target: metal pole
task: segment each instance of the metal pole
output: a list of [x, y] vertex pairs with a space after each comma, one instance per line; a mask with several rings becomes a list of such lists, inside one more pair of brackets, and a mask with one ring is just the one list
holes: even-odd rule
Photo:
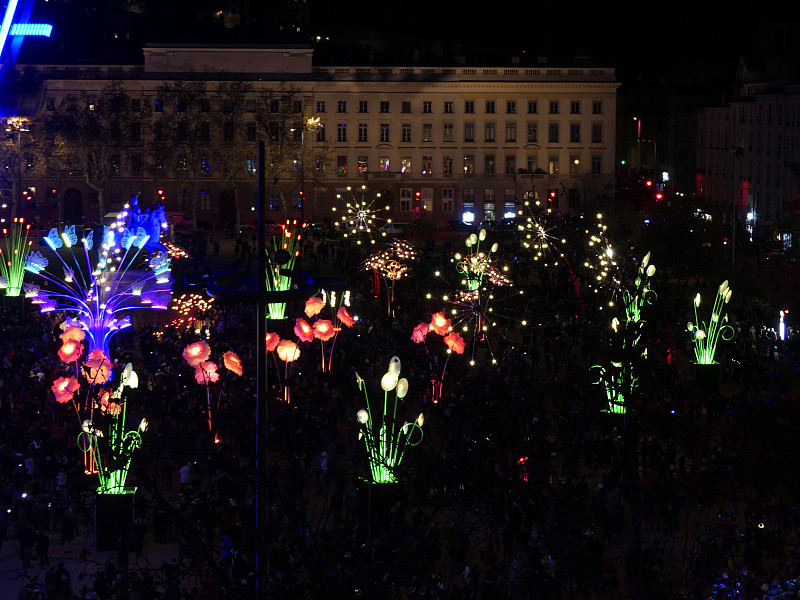
[[256, 417], [256, 475], [255, 479], [256, 525], [256, 549], [255, 553], [256, 575], [256, 600], [266, 597], [269, 577], [268, 555], [262, 556], [262, 551], [266, 546], [266, 529], [268, 518], [268, 451], [267, 447], [268, 393], [268, 376], [267, 355], [265, 342], [266, 338], [267, 312], [265, 271], [266, 267], [266, 194], [265, 141], [258, 141], [258, 204], [256, 277], [257, 285], [257, 335], [256, 346], [257, 368]]

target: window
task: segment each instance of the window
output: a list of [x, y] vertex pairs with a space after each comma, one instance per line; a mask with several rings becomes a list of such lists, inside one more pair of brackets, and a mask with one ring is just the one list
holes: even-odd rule
[[464, 122], [464, 142], [474, 142], [475, 139], [474, 122]]
[[256, 100], [253, 98], [248, 98], [245, 102], [245, 111], [251, 113], [257, 112], [256, 111]]
[[559, 143], [559, 126], [558, 122], [549, 122], [549, 132], [548, 141], [551, 143]]
[[303, 104], [302, 100], [293, 100], [292, 105], [292, 109], [295, 114], [299, 114], [303, 112]]
[[131, 123], [130, 133], [132, 141], [136, 141], [137, 142], [141, 140], [142, 130], [141, 123], [137, 122]]
[[154, 112], [163, 112], [163, 106], [162, 102], [158, 98], [154, 99]]
[[516, 142], [517, 133], [516, 132], [516, 122], [506, 122], [506, 142]]
[[549, 103], [549, 110], [550, 114], [558, 114], [559, 112], [559, 102], [556, 100], [551, 100]]
[[257, 174], [257, 160], [254, 158], [247, 158], [245, 161], [245, 169], [246, 173], [253, 175]]
[[423, 113], [432, 113], [432, 102], [430, 101], [423, 101]]
[[468, 101], [465, 101], [465, 108], [464, 112], [468, 114], [472, 114], [475, 112], [474, 109], [474, 101], [470, 100], [466, 100]]
[[337, 158], [337, 174], [341, 176], [346, 175], [347, 171], [347, 157], [343, 155], [339, 155]]
[[[272, 113], [276, 113], [280, 112], [280, 101], [276, 99], [273, 99], [269, 101], [269, 112]], [[231, 105], [231, 109], [232, 111], [232, 107]]]
[[453, 106], [453, 102], [451, 101], [445, 101], [444, 104], [444, 113], [448, 114], [452, 114], [454, 111]]
[[601, 155], [592, 155], [591, 160], [591, 175], [601, 175]]
[[494, 220], [495, 216], [495, 190], [492, 188], [485, 188], [483, 196], [484, 204], [484, 218], [487, 220]]
[[423, 211], [428, 212], [433, 212], [433, 188], [421, 188], [420, 193], [421, 207]]
[[389, 113], [390, 111], [390, 105], [389, 101], [381, 101], [380, 104], [380, 112], [383, 113]]
[[400, 204], [399, 208], [401, 212], [411, 212], [412, 196], [412, 188], [400, 188]]
[[176, 131], [176, 137], [178, 141], [186, 141], [188, 134], [188, 124], [184, 121], [182, 121], [177, 124]]
[[187, 108], [187, 103], [186, 98], [180, 97], [182, 98], [178, 98], [177, 103], [177, 112], [186, 112]]
[[509, 114], [515, 114], [516, 112], [516, 101], [514, 100], [508, 100], [506, 104], [506, 112]]
[[411, 173], [411, 156], [402, 156], [401, 159], [400, 173]]
[[134, 173], [141, 173], [143, 164], [143, 157], [141, 153], [135, 153], [131, 155], [131, 171]]
[[339, 123], [337, 126], [337, 142], [347, 142], [347, 134], [346, 123]]
[[409, 101], [403, 101], [401, 104], [401, 112], [404, 113], [411, 113], [411, 102]]
[[433, 161], [432, 156], [428, 155], [424, 155], [422, 158], [422, 175], [431, 175], [433, 171], [432, 165]]
[[113, 154], [110, 156], [111, 168], [112, 173], [119, 173], [121, 169], [121, 158], [119, 154]]
[[380, 126], [380, 142], [389, 142], [390, 140], [389, 128], [389, 124], [383, 123]]
[[495, 122], [486, 122], [485, 125], [485, 142], [495, 142]]
[[532, 143], [538, 142], [538, 122], [527, 122], [527, 142]]
[[484, 158], [484, 173], [488, 175], [493, 175], [495, 172], [495, 156], [492, 154], [486, 154]]
[[200, 163], [200, 173], [206, 175], [210, 175], [212, 170], [211, 164], [211, 160], [210, 156], [201, 156]]
[[529, 173], [535, 173], [538, 169], [538, 155], [532, 154], [533, 155], [528, 155], [526, 161], [527, 161], [526, 168]]
[[484, 112], [491, 114], [495, 113], [495, 101], [491, 100], [487, 100], [486, 103], [486, 111]]
[[134, 112], [140, 112], [141, 110], [141, 99], [137, 98], [132, 98], [131, 101], [131, 111]]
[[548, 159], [549, 167], [549, 174], [554, 175], [559, 174], [559, 156], [556, 154], [551, 154]]
[[344, 100], [339, 100], [337, 103], [337, 112], [340, 113], [346, 113], [347, 111], [347, 102]]
[[324, 123], [320, 123], [316, 130], [316, 142], [326, 142], [326, 131]]
[[593, 122], [592, 124], [591, 143], [602, 143], [603, 139], [603, 131], [602, 122]]
[[406, 143], [411, 143], [411, 124], [407, 123], [403, 123], [401, 126], [401, 142]]
[[454, 208], [454, 192], [453, 188], [442, 188], [442, 212], [448, 213], [453, 212]]
[[368, 142], [367, 127], [367, 123], [359, 123], [358, 128], [358, 142]]
[[538, 112], [538, 102], [535, 100], [529, 100], [528, 103], [528, 113], [531, 114], [537, 114]]
[[368, 111], [368, 101], [362, 100], [360, 102], [359, 100], [359, 105], [358, 112], [361, 113], [367, 113]]
[[516, 190], [514, 189], [504, 189], [504, 201], [503, 218], [512, 218], [517, 216], [516, 205], [517, 205]]
[[326, 106], [325, 101], [317, 101], [316, 108], [316, 112], [319, 113], [325, 113], [326, 111]]
[[200, 141], [205, 142], [209, 142], [211, 138], [211, 132], [210, 123], [206, 122], [202, 122], [200, 125]]
[[162, 123], [154, 123], [154, 140], [159, 142], [164, 141], [164, 127]]
[[368, 169], [368, 157], [366, 156], [359, 156], [358, 159], [358, 172], [361, 173], [366, 173]]
[[474, 154], [464, 154], [464, 175], [474, 175]]
[[453, 159], [452, 155], [443, 155], [443, 174], [453, 175]]
[[205, 211], [209, 211], [211, 208], [211, 197], [210, 190], [205, 189], [201, 189], [200, 192], [199, 209]]
[[450, 143], [454, 142], [454, 127], [453, 123], [443, 123], [443, 143]]
[[222, 104], [222, 107], [223, 113], [227, 114], [231, 114], [233, 111], [233, 102], [230, 100], [224, 100]]
[[579, 143], [581, 140], [580, 130], [581, 130], [579, 122], [570, 122], [570, 143]]
[[432, 123], [423, 123], [422, 132], [422, 142], [433, 142], [433, 137], [432, 133], [433, 125]]
[[570, 104], [570, 113], [573, 114], [580, 114], [581, 112], [580, 105], [580, 101], [576, 100], [572, 100]]
[[233, 123], [232, 121], [228, 121], [223, 123], [223, 142], [233, 142], [235, 135]]
[[579, 155], [570, 155], [569, 162], [569, 171], [571, 175], [578, 175], [580, 172], [579, 168], [580, 166], [580, 160]]
[[379, 166], [380, 170], [384, 172], [388, 172], [390, 168], [390, 162], [389, 157], [385, 156], [381, 156], [379, 159]]
[[602, 101], [593, 101], [592, 104], [592, 114], [603, 114], [603, 105]]
[[514, 174], [516, 171], [516, 155], [512, 154], [507, 154], [505, 157], [505, 174]]
[[256, 141], [256, 134], [257, 130], [255, 121], [251, 121], [246, 123], [245, 131], [245, 135], [246, 141]]

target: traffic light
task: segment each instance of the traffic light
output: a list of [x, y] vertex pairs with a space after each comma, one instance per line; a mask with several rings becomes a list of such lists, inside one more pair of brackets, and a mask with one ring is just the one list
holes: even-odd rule
[[159, 200], [163, 203], [165, 200], [165, 191], [162, 189], [157, 189], [156, 192]]
[[36, 188], [32, 187], [22, 189], [22, 197], [24, 201], [35, 201], [35, 189]]

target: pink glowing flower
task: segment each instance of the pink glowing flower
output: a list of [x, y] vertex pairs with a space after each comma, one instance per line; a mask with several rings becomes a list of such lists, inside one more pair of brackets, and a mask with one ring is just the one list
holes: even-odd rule
[[62, 343], [66, 343], [67, 340], [72, 340], [76, 342], [82, 342], [85, 338], [85, 333], [83, 329], [79, 327], [75, 326], [68, 326], [60, 336]]
[[314, 337], [324, 342], [332, 338], [336, 333], [332, 323], [330, 320], [318, 320], [313, 324]]
[[103, 390], [101, 393], [99, 398], [96, 404], [97, 408], [101, 409], [102, 411], [106, 411], [110, 403], [111, 395], [111, 390]]
[[191, 367], [196, 367], [201, 363], [208, 360], [211, 354], [211, 350], [208, 344], [204, 341], [198, 341], [186, 346], [183, 352], [183, 357]]
[[86, 372], [87, 379], [93, 384], [104, 384], [109, 380], [111, 364], [100, 349], [94, 349], [89, 355], [83, 365]]
[[341, 323], [349, 328], [355, 324], [355, 320], [349, 313], [346, 308], [343, 306], [338, 309], [337, 313], [337, 317]]
[[411, 340], [418, 344], [423, 343], [428, 333], [430, 328], [428, 323], [421, 323], [415, 327], [412, 333]]
[[281, 340], [280, 336], [276, 333], [270, 333], [272, 332], [266, 334], [266, 349], [271, 352], [275, 350]]
[[294, 331], [300, 341], [307, 342], [313, 341], [314, 337], [314, 332], [312, 327], [306, 321], [301, 318], [297, 318]]
[[64, 362], [68, 364], [77, 361], [83, 353], [84, 349], [83, 344], [79, 341], [71, 339], [65, 339], [62, 346], [58, 351], [59, 358]]
[[197, 365], [195, 369], [195, 378], [198, 383], [202, 385], [211, 382], [215, 382], [219, 380], [219, 373], [217, 372], [218, 366], [213, 362], [204, 361]]
[[296, 343], [290, 340], [281, 340], [277, 347], [276, 352], [280, 359], [286, 362], [291, 362], [295, 360], [300, 356], [300, 350]]
[[452, 351], [459, 355], [464, 353], [465, 347], [465, 343], [462, 337], [458, 334], [454, 332], [450, 332], [444, 336], [444, 341], [447, 347]]
[[51, 390], [55, 396], [55, 400], [59, 403], [66, 403], [72, 400], [76, 392], [80, 389], [80, 385], [78, 381], [75, 377], [65, 378], [67, 377], [59, 377], [52, 385]]
[[439, 335], [444, 336], [448, 333], [451, 325], [450, 320], [446, 318], [443, 312], [438, 312], [433, 314], [430, 324], [430, 330]]
[[226, 368], [231, 371], [240, 376], [243, 374], [243, 369], [241, 361], [236, 353], [229, 351], [223, 354], [223, 363]]
[[312, 317], [318, 315], [325, 306], [325, 304], [321, 298], [311, 296], [306, 302], [304, 311], [307, 317], [311, 318]]
[[108, 413], [113, 416], [117, 416], [121, 414], [122, 410], [122, 408], [120, 404], [116, 403], [109, 403], [108, 406]]

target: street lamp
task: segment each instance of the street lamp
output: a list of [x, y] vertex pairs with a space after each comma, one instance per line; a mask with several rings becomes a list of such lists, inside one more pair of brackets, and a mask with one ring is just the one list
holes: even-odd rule
[[[301, 178], [300, 195], [301, 223], [305, 221], [305, 202], [304, 183], [305, 185], [304, 168], [305, 161], [304, 158], [304, 134], [306, 130], [311, 131], [316, 131], [320, 125], [320, 117], [305, 117], [300, 129], [301, 144], [300, 165], [300, 174]], [[291, 131], [295, 131], [294, 127]]]
[[637, 124], [636, 150], [636, 168], [641, 170], [641, 126], [642, 122], [639, 117], [634, 116], [633, 119]]
[[23, 117], [12, 117], [7, 119], [5, 131], [9, 133], [16, 133], [16, 152], [14, 173], [14, 177], [12, 183], [13, 190], [12, 191], [12, 218], [17, 216], [17, 209], [21, 210], [22, 202], [21, 196], [22, 184], [21, 186], [22, 172], [21, 137], [21, 132], [29, 132], [28, 123], [28, 119]]

